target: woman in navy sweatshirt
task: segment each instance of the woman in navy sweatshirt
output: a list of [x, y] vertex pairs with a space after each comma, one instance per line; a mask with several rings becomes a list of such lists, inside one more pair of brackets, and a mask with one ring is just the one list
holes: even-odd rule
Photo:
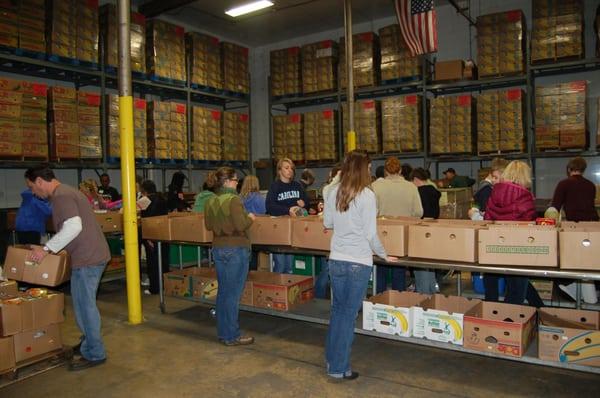
[[[282, 216], [287, 215], [295, 217], [304, 213], [308, 205], [308, 199], [305, 192], [299, 182], [294, 181], [295, 166], [292, 160], [288, 158], [283, 158], [278, 161], [277, 168], [278, 177], [272, 184], [267, 194], [266, 201], [266, 213], [272, 216]], [[289, 254], [273, 254], [274, 266], [272, 271], [282, 273], [292, 273], [293, 267], [293, 255]]]

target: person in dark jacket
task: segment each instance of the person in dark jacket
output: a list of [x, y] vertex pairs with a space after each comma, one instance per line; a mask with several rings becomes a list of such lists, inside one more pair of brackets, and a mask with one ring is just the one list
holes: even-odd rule
[[98, 193], [102, 196], [108, 201], [113, 202], [121, 199], [122, 198], [117, 189], [109, 185], [111, 181], [110, 177], [107, 173], [103, 173], [100, 177], [100, 186], [98, 189]]
[[41, 241], [41, 235], [46, 232], [46, 224], [47, 220], [52, 214], [51, 206], [47, 201], [35, 196], [30, 189], [26, 189], [21, 193], [22, 201], [16, 216], [16, 224], [15, 228], [17, 235], [17, 242], [20, 244], [34, 244], [39, 245]]
[[[305, 192], [299, 182], [294, 181], [295, 166], [292, 160], [288, 158], [283, 158], [278, 161], [277, 168], [278, 177], [272, 184], [267, 194], [266, 201], [266, 213], [272, 216], [281, 216], [288, 215], [294, 217], [306, 214], [307, 211], [308, 199]], [[289, 254], [274, 254], [273, 257], [274, 264], [273, 271], [281, 273], [292, 273], [293, 267], [293, 255]]]
[[457, 175], [454, 168], [449, 168], [443, 172], [443, 173], [447, 182], [447, 188], [464, 188], [473, 186], [476, 181], [468, 176], [463, 176]]
[[183, 190], [183, 186], [186, 179], [187, 178], [183, 172], [178, 171], [173, 174], [170, 185], [168, 186], [167, 203], [168, 211], [185, 211], [188, 207], [187, 203], [184, 201]]
[[[489, 220], [520, 221], [532, 221], [536, 219], [535, 198], [528, 188], [531, 186], [531, 168], [523, 161], [516, 160], [510, 162], [502, 174], [501, 181], [494, 185], [491, 195], [487, 203], [484, 219]], [[527, 298], [529, 305], [538, 307], [543, 306], [543, 302], [527, 277], [506, 275], [506, 293], [504, 301], [511, 304], [523, 304]], [[486, 285], [485, 299], [489, 301], [497, 301], [498, 297], [497, 283], [495, 287]]]
[[[141, 185], [141, 193], [150, 200], [150, 204], [141, 213], [141, 218], [164, 215], [168, 214], [168, 210], [167, 203], [160, 194], [156, 192], [156, 187], [153, 181], [149, 180], [144, 180]], [[150, 283], [149, 288], [143, 293], [150, 294], [159, 294], [159, 278], [163, 277], [158, 272], [158, 249], [157, 242], [145, 239], [143, 243], [146, 253], [146, 259], [147, 271]], [[163, 274], [169, 271], [169, 244], [162, 244], [161, 252], [162, 262], [162, 270]]]

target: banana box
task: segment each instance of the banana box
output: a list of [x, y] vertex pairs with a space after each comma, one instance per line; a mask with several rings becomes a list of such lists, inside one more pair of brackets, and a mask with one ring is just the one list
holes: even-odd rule
[[538, 310], [539, 321], [538, 332], [538, 355], [540, 359], [588, 366], [600, 366], [600, 312], [548, 307]]
[[210, 243], [213, 239], [213, 235], [212, 231], [207, 230], [204, 221], [204, 215], [201, 213], [187, 213], [187, 216], [179, 217], [176, 219], [171, 219], [171, 240], [199, 243]]
[[382, 217], [377, 219], [377, 230], [379, 238], [385, 249], [388, 255], [400, 257], [405, 257], [408, 253], [408, 225], [413, 224], [418, 224], [422, 222], [422, 220], [418, 218], [406, 217]]
[[261, 276], [257, 275], [253, 281], [253, 304], [255, 307], [266, 308], [277, 310], [286, 311], [299, 304], [309, 301], [314, 297], [313, 284], [313, 278], [299, 275], [272, 273], [261, 273]]
[[569, 222], [561, 222], [562, 229], [559, 233], [559, 243], [560, 269], [596, 270], [600, 270], [600, 265], [598, 261], [600, 254], [600, 222], [581, 222], [577, 223]]
[[216, 296], [218, 291], [218, 284], [216, 270], [215, 268], [205, 268], [193, 267], [189, 276], [191, 292], [191, 296], [200, 298], [216, 300]]
[[452, 296], [447, 296], [436, 294], [421, 303], [421, 307], [413, 307], [413, 327], [412, 336], [420, 338], [425, 338], [434, 341], [445, 342], [462, 346], [464, 333], [463, 330], [463, 320], [464, 314], [471, 310], [482, 302], [481, 300]]
[[306, 217], [297, 217], [292, 219], [292, 239], [291, 244], [295, 247], [326, 251], [330, 251], [331, 239], [334, 230], [326, 229], [323, 225], [323, 218], [319, 216], [308, 216]]
[[515, 357], [522, 357], [535, 337], [536, 333], [536, 309], [532, 307], [502, 303], [488, 302], [481, 302], [464, 315], [464, 347], [469, 349]]
[[257, 215], [250, 228], [248, 231], [252, 244], [279, 245], [291, 245], [292, 238], [291, 229], [291, 217], [287, 216], [281, 216], [277, 217], [269, 216], [259, 216]]
[[429, 224], [409, 225], [408, 230], [408, 256], [413, 257], [427, 259], [443, 260], [465, 262], [477, 262], [477, 252], [476, 247], [478, 230], [483, 226], [479, 225], [471, 225], [431, 223]]
[[363, 319], [362, 328], [366, 330], [371, 330], [386, 334], [397, 335], [403, 337], [411, 337], [413, 329], [413, 307], [420, 306], [423, 301], [427, 300], [430, 296], [420, 294], [411, 292], [401, 292], [393, 290], [388, 290], [380, 294], [373, 296], [367, 300], [363, 301]]

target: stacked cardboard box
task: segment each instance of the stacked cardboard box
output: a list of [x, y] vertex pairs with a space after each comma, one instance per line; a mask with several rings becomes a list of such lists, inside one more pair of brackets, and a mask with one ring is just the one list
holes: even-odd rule
[[81, 60], [92, 63], [98, 63], [99, 19], [98, 2], [93, 0], [52, 0], [48, 9], [47, 40], [47, 52], [53, 55]]
[[576, 81], [550, 86], [536, 86], [536, 106], [535, 115], [536, 149], [554, 149], [585, 148], [587, 144], [586, 123], [586, 81]]
[[96, 93], [77, 91], [77, 111], [80, 140], [80, 157], [83, 159], [98, 159], [102, 158], [102, 149], [100, 119], [100, 109], [101, 95]]
[[7, 79], [0, 79], [0, 86], [1, 90], [0, 93], [0, 156], [13, 157], [17, 157], [23, 155], [22, 144], [21, 115], [22, 94], [18, 92], [20, 86], [18, 81]]
[[531, 51], [531, 62], [575, 57], [584, 58], [584, 41], [583, 8], [581, 0], [533, 0], [533, 25]]
[[223, 71], [222, 73], [224, 82], [222, 87], [226, 90], [238, 93], [248, 94], [250, 85], [249, 80], [248, 57], [249, 49], [229, 42], [222, 42]]
[[305, 160], [310, 161], [314, 161], [319, 160], [323, 161], [330, 160], [337, 160], [337, 153], [336, 138], [338, 130], [338, 122], [337, 111], [329, 109], [324, 111], [308, 112], [304, 114], [303, 131]]
[[45, 0], [13, 0], [0, 3], [0, 45], [18, 48], [42, 53], [46, 51], [45, 44]]
[[301, 93], [302, 89], [301, 83], [300, 56], [300, 47], [292, 47], [283, 49], [271, 51], [270, 56], [271, 96], [275, 97], [279, 96], [294, 95]]
[[223, 114], [223, 160], [234, 161], [245, 161], [249, 160], [249, 118], [248, 114], [224, 111]]
[[[101, 29], [103, 33], [104, 47], [104, 64], [113, 68], [117, 68], [119, 64], [118, 53], [118, 27], [117, 10], [115, 4], [106, 4], [100, 9], [101, 21]], [[145, 18], [142, 14], [131, 12], [130, 25], [130, 43], [131, 65], [132, 71], [145, 74], [146, 70], [146, 22]]]
[[391, 80], [414, 77], [420, 77], [422, 73], [418, 57], [413, 57], [404, 42], [401, 36], [399, 24], [395, 24], [379, 29], [381, 62], [381, 81], [383, 82]]
[[149, 157], [157, 159], [187, 159], [187, 136], [186, 105], [173, 102], [152, 101], [148, 103], [147, 115], [148, 117], [147, 132]]
[[2, 2], [0, 5], [0, 45], [18, 48], [19, 40], [18, 12], [19, 10], [18, 3], [14, 2]]
[[77, 92], [74, 88], [58, 87], [51, 87], [49, 91], [49, 115], [50, 147], [50, 156], [53, 160], [68, 159], [76, 159], [80, 157], [80, 137], [77, 108]]
[[98, 44], [99, 42], [99, 13], [98, 0], [77, 0], [76, 41], [76, 59], [93, 63], [99, 63], [99, 58]]
[[[119, 105], [119, 96], [109, 93], [106, 97], [107, 121], [108, 156], [116, 158], [121, 157], [120, 150]], [[135, 158], [148, 158], [147, 127], [146, 100], [136, 98], [133, 105], [134, 125], [134, 134]]]
[[169, 79], [181, 82], [186, 82], [185, 45], [184, 28], [159, 20], [152, 20], [147, 22], [146, 35], [146, 65], [149, 73], [157, 77]]
[[304, 115], [298, 114], [282, 115], [273, 116], [273, 146], [274, 158], [277, 160], [284, 158], [289, 158], [295, 161], [303, 161], [304, 157], [303, 136], [302, 131], [303, 125], [302, 120]]
[[190, 78], [192, 84], [220, 89], [223, 88], [223, 81], [221, 65], [221, 49], [219, 39], [208, 35], [193, 32], [186, 34], [186, 46], [190, 59]]
[[383, 152], [415, 152], [422, 151], [421, 110], [421, 97], [414, 95], [386, 98], [381, 101], [382, 115], [382, 148]]
[[435, 154], [460, 153], [471, 153], [473, 150], [472, 124], [473, 102], [471, 95], [463, 95], [452, 97], [438, 97], [431, 100], [430, 105], [430, 153]]
[[[353, 82], [355, 87], [361, 87], [376, 86], [379, 73], [378, 50], [379, 43], [378, 36], [371, 32], [366, 32], [353, 35], [352, 45], [353, 49]], [[340, 53], [339, 68], [340, 84], [342, 88], [347, 88], [345, 46], [345, 38], [340, 38]]]
[[338, 50], [337, 43], [331, 40], [327, 40], [320, 42], [304, 45], [301, 50], [302, 74], [302, 91], [304, 94], [337, 90], [337, 74]]
[[525, 20], [521, 10], [513, 10], [505, 12], [481, 16], [477, 18], [478, 61], [479, 75], [481, 77], [519, 74], [525, 71], [524, 65], [525, 61], [524, 51], [526, 42], [525, 35]]
[[222, 156], [222, 112], [218, 110], [196, 106], [192, 107], [192, 139], [191, 158], [195, 160], [221, 160]]
[[524, 116], [523, 111], [525, 94], [520, 88], [500, 91], [486, 91], [479, 95], [477, 102], [477, 144], [479, 153], [504, 152], [522, 152], [525, 148], [525, 137]]
[[[354, 103], [354, 129], [356, 133], [356, 149], [364, 150], [370, 153], [380, 153], [380, 129], [381, 131], [379, 105], [378, 101], [372, 100], [362, 100]], [[345, 133], [349, 130], [348, 121], [348, 114], [347, 103], [342, 104], [343, 112], [343, 129]]]

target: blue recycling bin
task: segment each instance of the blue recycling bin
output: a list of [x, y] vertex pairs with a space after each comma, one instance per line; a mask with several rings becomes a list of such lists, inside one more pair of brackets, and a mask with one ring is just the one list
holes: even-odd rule
[[[483, 274], [479, 273], [472, 273], [472, 283], [474, 291], [478, 294], [485, 294], [485, 289], [483, 279]], [[505, 286], [505, 278], [501, 277], [498, 281], [498, 289], [500, 296], [504, 296]]]

